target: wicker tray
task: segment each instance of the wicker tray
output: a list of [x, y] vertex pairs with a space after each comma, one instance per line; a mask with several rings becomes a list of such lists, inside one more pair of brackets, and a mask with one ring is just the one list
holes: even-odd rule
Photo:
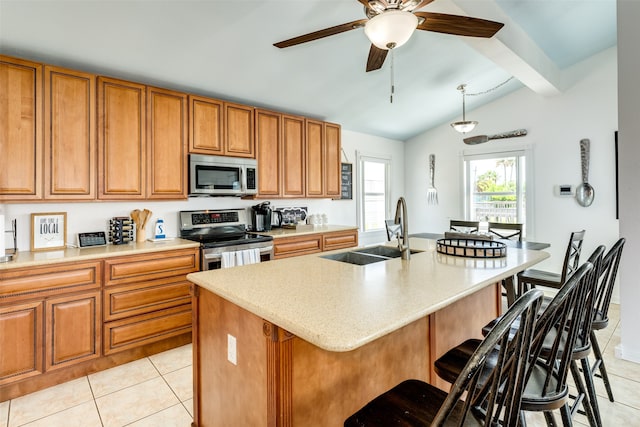
[[474, 258], [497, 258], [506, 256], [506, 245], [501, 242], [486, 240], [468, 239], [446, 238], [437, 240], [436, 247], [437, 252], [449, 255]]

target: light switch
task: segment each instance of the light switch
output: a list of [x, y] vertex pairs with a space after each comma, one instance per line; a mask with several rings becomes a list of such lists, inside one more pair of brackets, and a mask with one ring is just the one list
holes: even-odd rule
[[228, 361], [235, 365], [237, 365], [237, 353], [236, 338], [228, 333], [227, 351], [227, 355]]

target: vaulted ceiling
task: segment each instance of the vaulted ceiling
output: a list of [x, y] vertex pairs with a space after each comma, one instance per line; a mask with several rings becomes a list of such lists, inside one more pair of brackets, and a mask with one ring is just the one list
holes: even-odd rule
[[564, 74], [569, 67], [616, 43], [616, 0], [436, 0], [420, 10], [472, 16], [506, 24], [492, 39], [476, 39], [417, 30], [406, 45], [394, 50], [393, 71], [395, 94], [390, 104], [391, 65], [390, 54], [381, 70], [364, 72], [370, 43], [361, 28], [284, 49], [274, 48], [273, 43], [320, 29], [365, 18], [363, 5], [357, 0], [11, 0], [0, 0], [0, 53], [103, 74], [340, 123], [346, 129], [401, 140], [405, 140], [442, 123], [461, 119], [461, 98], [456, 86], [466, 82], [469, 94], [485, 92], [514, 76], [508, 83], [484, 95], [467, 97], [467, 112], [524, 86], [544, 96], [554, 96], [573, 84]]

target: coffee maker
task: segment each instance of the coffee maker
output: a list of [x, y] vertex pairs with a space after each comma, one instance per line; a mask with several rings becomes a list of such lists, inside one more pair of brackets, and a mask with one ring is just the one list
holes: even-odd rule
[[271, 231], [272, 211], [269, 201], [265, 201], [251, 208], [252, 215], [252, 219], [253, 231]]

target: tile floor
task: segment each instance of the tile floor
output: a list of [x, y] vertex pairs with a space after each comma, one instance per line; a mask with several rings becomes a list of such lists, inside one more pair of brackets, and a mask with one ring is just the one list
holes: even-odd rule
[[[84, 377], [22, 397], [0, 403], [0, 427], [30, 426], [63, 427], [119, 427], [123, 426], [144, 427], [189, 427], [192, 420], [192, 345], [188, 345]], [[614, 348], [620, 342], [619, 317], [619, 306], [612, 305], [610, 312], [612, 320], [608, 329], [598, 332], [598, 338], [603, 350], [616, 402], [609, 402], [601, 381], [596, 379], [604, 427], [631, 426], [640, 426], [640, 365], [614, 358]], [[545, 425], [543, 417], [528, 416], [529, 426]], [[588, 425], [586, 418], [577, 414], [575, 425]]]

